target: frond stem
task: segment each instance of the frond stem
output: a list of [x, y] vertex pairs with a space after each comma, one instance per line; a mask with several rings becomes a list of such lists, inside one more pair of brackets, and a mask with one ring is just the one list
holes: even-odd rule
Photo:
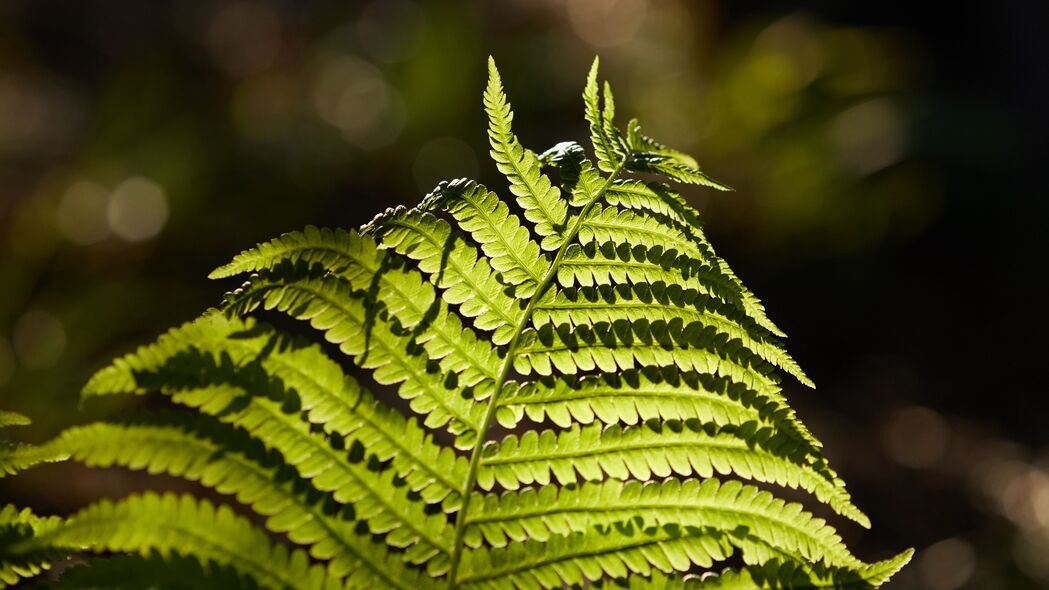
[[565, 253], [577, 235], [587, 214], [597, 202], [601, 200], [606, 192], [621, 172], [630, 154], [628, 152], [617, 164], [595, 195], [582, 209], [567, 233], [550, 266], [529, 301], [522, 315], [515, 326], [513, 335], [509, 343], [482, 422], [477, 432], [477, 442], [472, 451], [466, 482], [463, 487], [463, 502], [456, 516], [455, 536], [452, 546], [451, 564], [448, 575], [448, 589], [452, 590], [458, 586], [457, 574], [462, 555], [466, 523], [466, 515], [476, 482], [479, 467], [482, 448], [498, 407], [497, 400], [510, 372], [519, 339], [528, 323], [537, 304], [556, 276], [559, 265]]

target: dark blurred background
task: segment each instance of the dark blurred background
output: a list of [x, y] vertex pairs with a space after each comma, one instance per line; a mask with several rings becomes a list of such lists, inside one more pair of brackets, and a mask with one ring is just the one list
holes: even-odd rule
[[[1049, 91], [1046, 5], [1040, 0], [1002, 0], [981, 4], [643, 0], [285, 2], [0, 0], [0, 407], [28, 414], [36, 423], [16, 436], [37, 441], [103, 410], [78, 411], [77, 391], [91, 373], [115, 356], [218, 303], [226, 285], [207, 282], [206, 273], [246, 246], [308, 224], [357, 226], [386, 206], [414, 203], [440, 179], [466, 175], [503, 188], [488, 158], [481, 94], [486, 55], [496, 56], [516, 112], [516, 129], [525, 144], [539, 151], [562, 139], [585, 139], [580, 90], [594, 53], [616, 89], [620, 116], [638, 116], [652, 136], [696, 155], [708, 173], [738, 189], [729, 195], [688, 189], [715, 244], [789, 334], [791, 351], [820, 387], [812, 392], [790, 382], [788, 393], [875, 524], [870, 532], [836, 521], [861, 558], [875, 559], [914, 545], [917, 559], [890, 587], [929, 590], [1049, 588], [1049, 466], [1047, 314], [1046, 168]], [[150, 483], [127, 473], [45, 469], [2, 480], [1, 499], [64, 514], [101, 495], [117, 496]]]

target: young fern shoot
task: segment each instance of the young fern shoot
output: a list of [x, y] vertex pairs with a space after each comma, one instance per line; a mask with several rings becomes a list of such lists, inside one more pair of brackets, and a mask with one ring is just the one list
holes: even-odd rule
[[[509, 184], [508, 199], [469, 179], [443, 182], [416, 207], [389, 209], [358, 230], [305, 228], [249, 249], [212, 273], [213, 279], [247, 275], [246, 283], [226, 295], [222, 305], [98, 371], [83, 390], [83, 397], [159, 394], [180, 409], [74, 427], [41, 446], [20, 448], [17, 460], [0, 455], [0, 473], [14, 473], [39, 461], [63, 459], [177, 475], [215, 489], [260, 516], [258, 525], [224, 505], [186, 495], [148, 493], [95, 504], [65, 519], [43, 518], [9, 507], [0, 512], [0, 588], [75, 553], [105, 553], [63, 573], [56, 588], [169, 586], [180, 575], [188, 587], [463, 589], [595, 587], [662, 588], [875, 588], [908, 562], [911, 551], [871, 564], [854, 557], [830, 524], [777, 495], [791, 487], [859, 526], [871, 525], [781, 393], [779, 372], [813, 385], [783, 347], [783, 334], [705, 238], [698, 215], [667, 181], [728, 190], [699, 169], [695, 159], [645, 136], [636, 120], [618, 127], [611, 88], [599, 85], [596, 59], [582, 93], [594, 160], [581, 145], [567, 141], [539, 154], [524, 148], [512, 129], [512, 111], [493, 61], [484, 97], [492, 159]], [[313, 339], [289, 334], [265, 322], [263, 311], [302, 320], [375, 383], [359, 383]], [[407, 417], [387, 398], [396, 394], [408, 402]]]

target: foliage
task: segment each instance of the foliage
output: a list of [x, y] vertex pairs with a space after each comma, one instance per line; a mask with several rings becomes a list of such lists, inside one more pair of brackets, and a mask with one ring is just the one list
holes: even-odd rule
[[[84, 388], [83, 397], [163, 393], [176, 408], [71, 428], [43, 446], [4, 446], [0, 472], [12, 473], [42, 461], [63, 459], [181, 476], [228, 495], [261, 518], [262, 528], [227, 506], [188, 495], [146, 494], [94, 504], [66, 519], [44, 518], [9, 507], [0, 512], [0, 583], [14, 583], [73, 553], [113, 554], [70, 569], [54, 586], [153, 588], [177, 577], [186, 587], [343, 588], [555, 588], [592, 582], [634, 588], [875, 588], [907, 562], [910, 552], [870, 566], [854, 557], [827, 522], [775, 496], [783, 487], [804, 490], [842, 517], [870, 526], [781, 393], [777, 369], [812, 385], [781, 345], [782, 333], [705, 239], [697, 214], [667, 183], [630, 178], [635, 173], [725, 190], [699, 170], [694, 159], [644, 136], [636, 120], [617, 128], [611, 89], [598, 86], [596, 61], [583, 93], [596, 161], [587, 160], [583, 147], [567, 141], [539, 155], [523, 147], [511, 129], [512, 113], [493, 62], [484, 98], [493, 158], [516, 198], [507, 201], [472, 180], [444, 182], [417, 207], [389, 209], [358, 230], [306, 228], [257, 246], [212, 273], [214, 279], [249, 274], [248, 282], [225, 297], [224, 306], [170, 332], [97, 373]], [[272, 324], [280, 314], [304, 321], [323, 335], [326, 345], [292, 335]], [[408, 403], [410, 418], [386, 397], [393, 391]], [[732, 557], [740, 566], [714, 574]], [[5, 425], [21, 419], [4, 413]]]

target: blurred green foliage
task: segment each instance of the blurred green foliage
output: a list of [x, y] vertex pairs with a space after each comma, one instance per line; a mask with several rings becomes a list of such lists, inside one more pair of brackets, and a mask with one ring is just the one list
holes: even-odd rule
[[[793, 10], [774, 3], [667, 0], [526, 0], [485, 3], [398, 0], [352, 3], [174, 1], [145, 3], [39, 1], [0, 3], [0, 406], [34, 418], [26, 437], [38, 440], [107, 407], [78, 412], [76, 393], [89, 374], [108, 360], [220, 300], [206, 272], [245, 246], [306, 224], [357, 226], [386, 206], [414, 203], [441, 179], [470, 175], [495, 186], [478, 100], [486, 54], [495, 54], [514, 89], [521, 140], [538, 151], [567, 135], [582, 139], [578, 76], [597, 52], [617, 89], [619, 113], [644, 119], [648, 132], [698, 156], [705, 170], [737, 189], [732, 195], [688, 195], [704, 212], [723, 254], [773, 307], [770, 314], [794, 336], [792, 348], [821, 387], [801, 413], [842, 457], [833, 457], [879, 523], [881, 536], [855, 540], [864, 555], [911, 544], [928, 547], [893, 588], [1049, 588], [1049, 441], [1033, 400], [1045, 395], [1046, 346], [1034, 339], [1048, 322], [1013, 314], [1044, 306], [1045, 283], [1039, 148], [1044, 147], [1045, 47], [1029, 7], [1018, 0], [954, 14], [907, 4], [866, 7], [814, 2]], [[58, 512], [97, 494], [99, 482], [82, 473], [46, 471], [4, 483], [3, 495]], [[69, 477], [69, 485], [41, 497], [32, 477]], [[104, 493], [120, 494], [136, 485], [131, 477]], [[899, 447], [930, 459], [910, 465]], [[886, 444], [864, 449], [861, 442], [882, 437]], [[857, 336], [866, 343], [860, 350], [843, 344]]]

